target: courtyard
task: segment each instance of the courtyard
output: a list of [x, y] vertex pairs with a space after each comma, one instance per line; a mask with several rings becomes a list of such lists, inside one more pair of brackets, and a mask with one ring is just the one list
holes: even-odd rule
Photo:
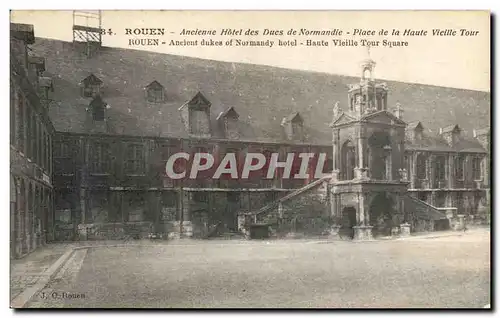
[[402, 240], [359, 242], [290, 240], [278, 241], [191, 241], [165, 244], [146, 242], [120, 247], [99, 247], [77, 250], [51, 282], [28, 303], [28, 307], [119, 308], [481, 308], [490, 303], [490, 230], [481, 230], [456, 236]]

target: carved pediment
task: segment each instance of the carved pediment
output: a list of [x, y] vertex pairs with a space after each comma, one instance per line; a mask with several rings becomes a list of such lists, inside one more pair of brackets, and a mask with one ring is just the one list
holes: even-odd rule
[[330, 124], [331, 127], [333, 127], [344, 124], [349, 123], [356, 121], [356, 118], [355, 118], [351, 116], [346, 113], [342, 113], [335, 121]]
[[405, 122], [398, 118], [394, 115], [386, 111], [377, 111], [379, 112], [372, 113], [365, 116], [363, 118], [366, 122], [375, 123], [379, 123], [391, 125], [406, 125]]

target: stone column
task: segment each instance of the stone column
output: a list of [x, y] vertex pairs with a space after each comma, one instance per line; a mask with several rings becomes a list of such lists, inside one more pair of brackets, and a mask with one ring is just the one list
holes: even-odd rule
[[366, 206], [366, 194], [360, 193], [358, 196], [359, 203], [358, 204], [358, 209], [357, 213], [358, 225], [353, 227], [354, 232], [354, 236], [353, 240], [373, 240], [372, 231], [373, 226], [369, 226], [369, 220], [368, 209]]
[[339, 164], [339, 160], [340, 152], [338, 148], [339, 148], [339, 133], [338, 129], [335, 129], [333, 133], [333, 145], [332, 149], [333, 153], [332, 160], [333, 158], [332, 171], [332, 175], [331, 182], [335, 182], [339, 180], [340, 173]]
[[456, 155], [454, 154], [450, 154], [448, 158], [448, 172], [447, 176], [448, 182], [448, 188], [452, 189], [453, 187], [454, 189], [455, 179], [455, 161]]
[[192, 238], [193, 234], [193, 226], [190, 217], [190, 199], [191, 193], [187, 191], [181, 191], [182, 199], [182, 209], [181, 213], [182, 213], [181, 217], [180, 236], [182, 238]]
[[417, 160], [418, 152], [413, 152], [411, 158], [411, 183], [410, 188], [415, 189], [416, 187], [417, 173], [416, 175], [417, 169]]
[[465, 215], [461, 214], [460, 214], [458, 215], [457, 216], [457, 222], [455, 224], [454, 230], [461, 231], [459, 230], [464, 230], [465, 226]]
[[411, 232], [411, 228], [410, 224], [406, 223], [404, 223], [400, 225], [400, 234], [403, 238], [404, 237], [410, 236]]
[[435, 180], [435, 171], [434, 167], [435, 155], [431, 154], [430, 154], [428, 158], [428, 169], [429, 169], [428, 173], [428, 177], [429, 181], [428, 184], [430, 189], [436, 188], [436, 185], [434, 184]]
[[357, 166], [354, 170], [356, 180], [357, 179], [367, 179], [368, 177], [368, 170], [365, 165], [364, 160], [364, 153], [365, 143], [364, 141], [365, 137], [363, 132], [361, 128], [358, 128], [357, 131]]

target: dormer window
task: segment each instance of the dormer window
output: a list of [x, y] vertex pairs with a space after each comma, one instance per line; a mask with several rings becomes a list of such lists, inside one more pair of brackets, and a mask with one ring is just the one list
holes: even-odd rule
[[92, 111], [92, 116], [94, 121], [104, 121], [105, 117], [105, 112], [106, 104], [98, 94], [92, 101], [89, 106], [90, 106], [90, 111]]
[[409, 123], [407, 129], [407, 133], [408, 139], [412, 142], [418, 142], [422, 140], [423, 136], [423, 125], [419, 122], [412, 122], [414, 123]]
[[287, 139], [292, 140], [303, 140], [304, 136], [303, 124], [303, 120], [299, 113], [295, 112], [289, 116], [284, 118], [282, 122], [282, 125], [284, 128]]
[[146, 93], [146, 98], [148, 102], [155, 103], [160, 103], [164, 101], [164, 88], [160, 83], [155, 80], [147, 86], [145, 87]]
[[54, 90], [52, 78], [48, 77], [39, 77], [39, 85], [40, 89], [41, 99], [45, 100], [49, 100], [50, 94], [50, 92], [54, 92]]
[[100, 92], [103, 82], [93, 74], [92, 74], [86, 78], [82, 81], [83, 89], [83, 96], [86, 97], [94, 97], [101, 93]]
[[45, 70], [45, 60], [43, 57], [33, 56], [29, 56], [28, 59], [28, 64], [29, 62], [31, 66], [32, 65], [37, 75], [37, 76], [41, 76]]
[[239, 116], [238, 114], [233, 107], [230, 107], [223, 112], [221, 112], [217, 118], [217, 120], [222, 122], [225, 137], [229, 139], [239, 139], [240, 136], [238, 126], [238, 120]]
[[191, 100], [182, 105], [179, 109], [181, 112], [181, 116], [186, 128], [189, 132], [192, 135], [204, 137], [208, 137], [211, 135], [210, 114], [210, 110], [211, 104], [199, 91]]
[[450, 146], [452, 146], [459, 141], [461, 130], [459, 126], [457, 125], [453, 125], [440, 129], [440, 133], [449, 145]]

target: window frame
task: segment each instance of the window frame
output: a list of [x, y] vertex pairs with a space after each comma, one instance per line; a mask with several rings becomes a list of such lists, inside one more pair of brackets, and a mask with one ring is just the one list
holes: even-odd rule
[[[455, 160], [455, 174], [456, 180], [458, 180], [463, 181], [465, 178], [465, 162], [466, 160], [465, 155], [462, 155], [458, 154]], [[460, 175], [459, 173], [460, 171]]]
[[[146, 148], [144, 144], [135, 142], [125, 144], [125, 155], [124, 174], [130, 176], [144, 176], [146, 173]], [[134, 166], [132, 169], [130, 165]], [[131, 148], [133, 149], [130, 154]], [[137, 156], [140, 152], [141, 155]]]
[[110, 143], [106, 141], [92, 141], [91, 144], [89, 160], [90, 160], [90, 175], [109, 175], [111, 172], [111, 152]]
[[151, 87], [146, 90], [146, 100], [151, 103], [160, 103], [164, 102], [164, 89], [160, 87]]
[[[483, 158], [479, 156], [474, 156], [472, 160], [472, 174], [474, 181], [482, 181], [483, 177], [483, 171], [482, 166]], [[478, 175], [475, 174], [477, 173]]]

